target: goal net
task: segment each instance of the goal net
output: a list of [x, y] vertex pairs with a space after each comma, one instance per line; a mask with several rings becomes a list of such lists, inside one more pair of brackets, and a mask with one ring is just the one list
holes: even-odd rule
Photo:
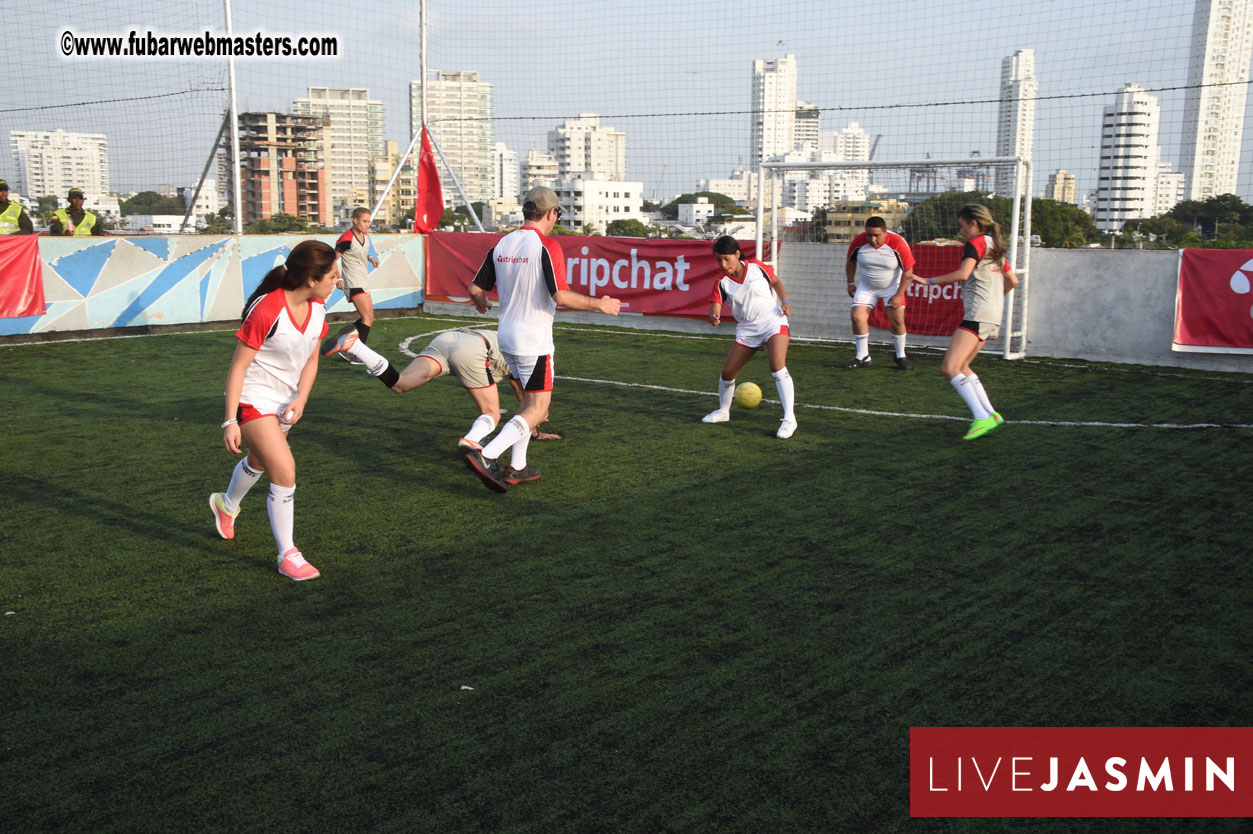
[[[1018, 288], [1007, 295], [1000, 333], [985, 349], [1013, 359], [1025, 356], [1031, 232], [1031, 201], [1023, 198], [1032, 173], [1029, 160], [973, 157], [969, 159], [837, 162], [765, 162], [759, 171], [763, 185], [756, 230], [763, 259], [775, 264], [791, 296], [804, 301], [793, 305], [797, 336], [843, 340], [852, 338], [845, 275], [848, 247], [870, 217], [882, 216], [888, 229], [906, 239], [916, 260], [915, 274], [926, 278], [957, 270], [965, 246], [957, 227], [957, 213], [967, 202], [985, 205], [1002, 229], [1008, 260], [1020, 279]], [[962, 284], [928, 285], [914, 283], [905, 292], [905, 320], [910, 345], [942, 347], [963, 317]], [[887, 311], [881, 300], [870, 313], [871, 343], [891, 343]]]

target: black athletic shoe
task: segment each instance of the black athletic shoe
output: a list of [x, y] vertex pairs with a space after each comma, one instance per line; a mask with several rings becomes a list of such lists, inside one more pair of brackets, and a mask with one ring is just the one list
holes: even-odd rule
[[515, 469], [511, 466], [506, 467], [502, 470], [501, 479], [505, 482], [511, 485], [515, 485], [525, 482], [531, 482], [539, 480], [541, 476], [541, 472], [538, 468], [528, 464], [524, 469], [520, 470]]
[[897, 357], [894, 359], [895, 365], [898, 370], [912, 370], [914, 366], [913, 362], [906, 356]]
[[872, 357], [868, 355], [864, 358], [858, 359], [856, 358], [844, 365], [845, 368], [850, 369], [869, 368], [872, 364]]
[[505, 493], [509, 488], [509, 484], [502, 480], [497, 461], [485, 459], [480, 451], [471, 449], [464, 456], [465, 465], [477, 475], [487, 488], [498, 493]]

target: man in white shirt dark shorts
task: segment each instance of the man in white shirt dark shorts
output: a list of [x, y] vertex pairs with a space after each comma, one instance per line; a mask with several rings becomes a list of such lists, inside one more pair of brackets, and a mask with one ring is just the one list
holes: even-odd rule
[[[568, 288], [564, 254], [557, 241], [549, 237], [562, 212], [555, 192], [541, 185], [527, 193], [523, 205], [524, 226], [501, 239], [487, 254], [468, 292], [480, 314], [491, 308], [486, 292], [496, 288], [499, 300], [498, 342], [512, 374], [523, 387], [523, 400], [519, 410], [482, 449], [465, 449], [465, 464], [493, 491], [504, 492], [513, 484], [540, 478], [539, 469], [527, 465], [526, 455], [532, 429], [547, 419], [554, 383], [552, 323], [557, 305], [576, 311], [597, 311], [610, 315], [618, 315], [621, 301], [608, 296], [589, 297]], [[498, 457], [511, 449], [511, 464], [505, 468], [498, 465]]]

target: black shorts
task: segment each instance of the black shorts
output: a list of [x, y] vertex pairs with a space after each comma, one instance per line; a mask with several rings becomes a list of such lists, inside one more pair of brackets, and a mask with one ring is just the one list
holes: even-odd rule
[[364, 293], [368, 294], [368, 290], [361, 288], [348, 288], [345, 292], [346, 297], [350, 300], [356, 296]]

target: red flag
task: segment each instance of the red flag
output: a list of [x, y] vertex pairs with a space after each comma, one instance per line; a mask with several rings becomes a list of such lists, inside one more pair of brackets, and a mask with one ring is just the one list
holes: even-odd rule
[[427, 234], [435, 230], [441, 221], [444, 209], [442, 191], [435, 161], [426, 126], [422, 125], [420, 154], [418, 159], [414, 217], [414, 233]]

